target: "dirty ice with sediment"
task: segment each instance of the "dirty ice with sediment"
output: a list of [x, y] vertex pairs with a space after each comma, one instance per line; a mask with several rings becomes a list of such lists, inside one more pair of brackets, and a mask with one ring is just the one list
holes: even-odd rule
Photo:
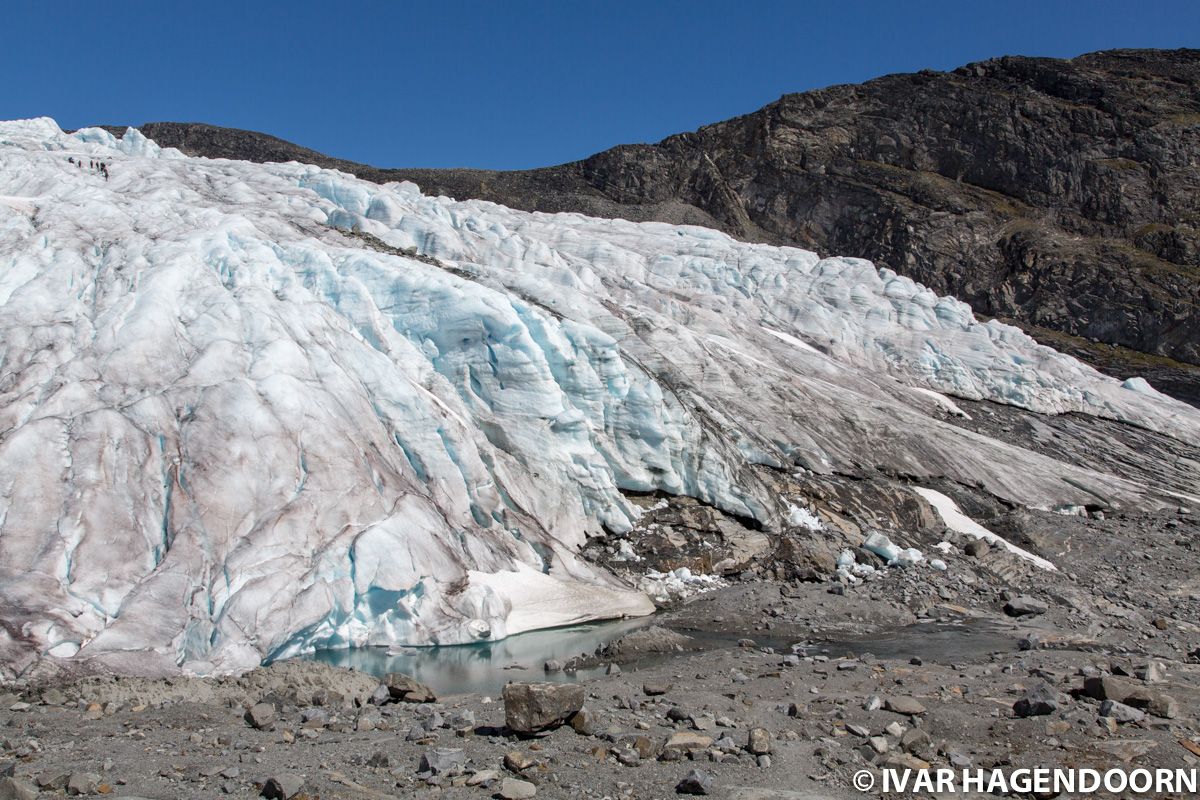
[[[591, 619], [650, 613], [650, 598], [577, 555], [590, 536], [629, 530], [641, 513], [624, 492], [685, 494], [772, 529], [811, 524], [762, 480], [763, 471], [805, 469], [821, 474], [883, 470], [914, 482], [945, 477], [1015, 503], [1051, 509], [1105, 501], [1148, 508], [1179, 504], [1181, 498], [1154, 486], [1067, 464], [947, 423], [954, 397], [1009, 404], [1047, 415], [1074, 412], [1126, 422], [1194, 443], [1200, 441], [1200, 413], [1135, 380], [1114, 381], [998, 322], [977, 322], [968, 307], [869, 262], [735, 240], [699, 227], [520, 212], [484, 202], [423, 196], [413, 183], [377, 185], [313, 166], [189, 158], [129, 131], [119, 139], [98, 128], [66, 134], [49, 118], [0, 123], [0, 610], [0, 657], [19, 669], [39, 658], [76, 659], [143, 673], [225, 673], [318, 648], [373, 644], [456, 644]], [[103, 160], [110, 177], [68, 160]]]

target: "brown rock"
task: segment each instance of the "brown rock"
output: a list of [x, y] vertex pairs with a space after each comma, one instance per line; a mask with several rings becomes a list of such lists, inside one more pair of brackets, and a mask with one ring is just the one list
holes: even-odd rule
[[533, 733], [560, 726], [582, 709], [586, 695], [584, 688], [576, 684], [530, 683], [512, 683], [505, 686], [502, 694], [505, 707], [506, 725], [513, 731], [520, 733]]
[[387, 673], [383, 680], [383, 685], [386, 686], [393, 702], [419, 703], [436, 702], [436, 696], [432, 690], [409, 676], [398, 672]]

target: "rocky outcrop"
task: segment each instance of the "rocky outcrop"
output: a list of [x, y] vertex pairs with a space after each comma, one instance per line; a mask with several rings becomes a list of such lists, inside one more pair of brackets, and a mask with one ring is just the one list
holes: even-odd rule
[[944, 73], [926, 71], [785, 96], [757, 112], [648, 145], [620, 146], [575, 163], [529, 171], [378, 169], [327, 157], [268, 136], [197, 125], [154, 123], [141, 127], [150, 138], [193, 154], [259, 160], [300, 160], [349, 171], [373, 181], [412, 179], [428, 192], [492, 200], [510, 207], [714, 226], [746, 240], [795, 244], [822, 252], [868, 258], [970, 303], [978, 313], [1004, 318], [1116, 375], [1145, 375], [1166, 391], [1195, 403], [1200, 395], [1200, 311], [1200, 50], [1099, 52], [1067, 60], [1007, 56]]

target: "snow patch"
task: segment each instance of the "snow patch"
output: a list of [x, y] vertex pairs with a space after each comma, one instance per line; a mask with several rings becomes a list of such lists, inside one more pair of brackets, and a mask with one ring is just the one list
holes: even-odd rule
[[965, 419], [970, 420], [970, 416], [948, 397], [932, 390], [920, 387], [908, 387], [909, 391], [927, 398], [935, 402], [938, 406], [951, 415]]
[[980, 525], [962, 512], [951, 498], [935, 490], [919, 487], [911, 487], [914, 492], [923, 498], [935, 508], [948, 528], [963, 534], [988, 541], [992, 545], [1000, 547], [1034, 564], [1040, 568], [1051, 571], [1058, 571], [1053, 563], [1011, 543]]

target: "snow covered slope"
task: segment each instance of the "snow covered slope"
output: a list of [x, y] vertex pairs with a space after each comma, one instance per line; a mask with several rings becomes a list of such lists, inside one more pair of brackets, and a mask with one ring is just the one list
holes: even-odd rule
[[[589, 618], [647, 613], [649, 600], [575, 556], [589, 534], [629, 528], [638, 515], [620, 489], [686, 493], [771, 527], [784, 524], [788, 508], [756, 476], [754, 465], [951, 477], [1029, 505], [1080, 504], [1099, 494], [1116, 503], [1152, 506], [1169, 501], [1152, 488], [1060, 463], [942, 423], [926, 390], [1010, 403], [1046, 413], [1077, 411], [1122, 420], [1200, 442], [1200, 414], [1143, 387], [1127, 388], [1001, 324], [976, 324], [967, 307], [865, 262], [735, 241], [707, 229], [516, 212], [487, 203], [425, 197], [411, 184], [379, 186], [313, 167], [185, 158], [130, 131], [120, 141], [97, 128], [66, 135], [49, 119], [0, 123], [0, 651], [10, 660], [20, 653], [96, 659], [138, 671], [231, 671], [318, 646], [373, 642], [458, 643]], [[67, 159], [106, 161], [110, 178]]]

